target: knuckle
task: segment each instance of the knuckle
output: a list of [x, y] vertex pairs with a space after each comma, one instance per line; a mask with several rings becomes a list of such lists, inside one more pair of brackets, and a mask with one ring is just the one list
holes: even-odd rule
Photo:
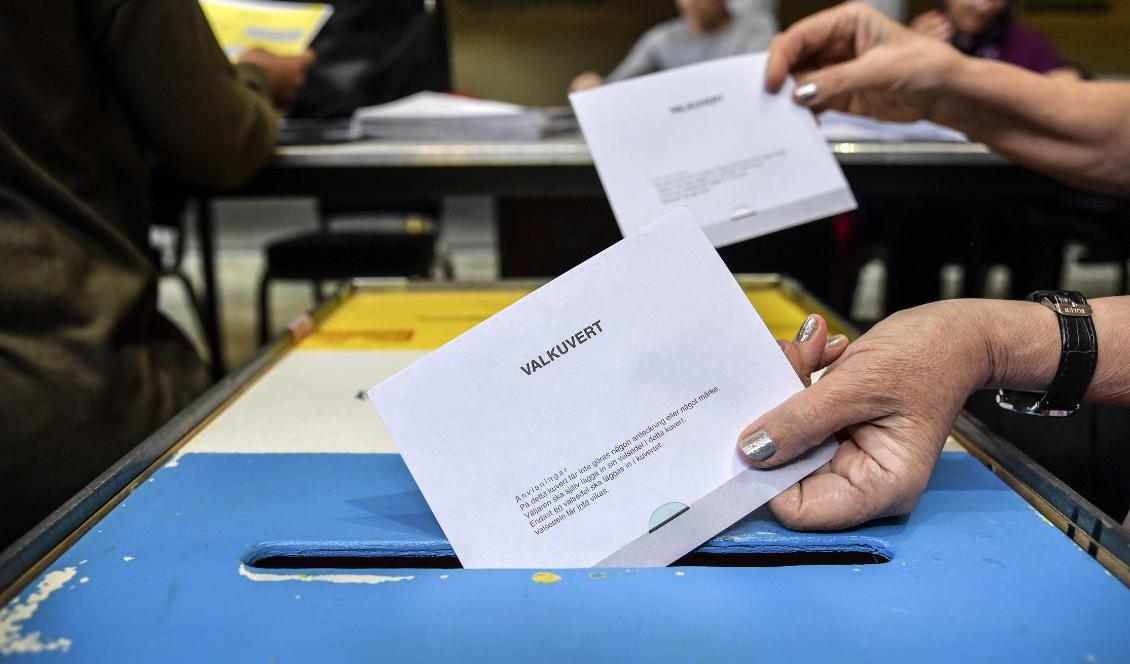
[[[821, 418], [823, 408], [816, 398], [805, 398], [799, 399], [793, 411], [793, 415], [797, 421], [807, 424], [818, 422]], [[796, 441], [798, 443], [807, 441]]]

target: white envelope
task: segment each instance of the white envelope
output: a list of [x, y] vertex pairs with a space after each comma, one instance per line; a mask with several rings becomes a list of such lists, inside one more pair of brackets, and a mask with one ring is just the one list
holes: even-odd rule
[[620, 229], [626, 237], [674, 208], [685, 207], [697, 218], [715, 247], [725, 245], [856, 208], [855, 200], [811, 113], [792, 100], [792, 80], [776, 95], [764, 92], [765, 53], [725, 58], [619, 82], [569, 95]]
[[751, 469], [735, 450], [736, 437], [747, 423], [803, 387], [753, 307], [691, 216], [679, 211], [615, 245], [539, 289], [369, 391], [370, 398], [464, 567], [519, 567], [656, 566], [670, 564], [829, 460], [833, 446], [826, 445], [782, 468], [770, 471]]

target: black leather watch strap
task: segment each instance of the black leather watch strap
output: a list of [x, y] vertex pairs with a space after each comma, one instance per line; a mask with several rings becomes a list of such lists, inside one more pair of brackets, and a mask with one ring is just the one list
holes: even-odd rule
[[1022, 413], [1052, 416], [1070, 415], [1077, 410], [1092, 378], [1097, 361], [1097, 340], [1090, 307], [1083, 295], [1073, 291], [1037, 291], [1027, 296], [1028, 300], [1042, 304], [1056, 313], [1060, 328], [1061, 342], [1061, 354], [1057, 371], [1045, 393], [1036, 393], [1001, 390], [997, 398], [998, 404], [1007, 409]]

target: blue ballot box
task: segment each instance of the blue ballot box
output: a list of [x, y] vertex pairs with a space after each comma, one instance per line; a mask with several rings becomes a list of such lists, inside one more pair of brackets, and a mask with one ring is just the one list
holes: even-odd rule
[[[0, 653], [38, 661], [190, 661], [479, 660], [534, 661], [647, 660], [963, 660], [1130, 662], [1130, 611], [1125, 533], [969, 418], [961, 418], [914, 513], [831, 534], [790, 532], [762, 510], [715, 537], [671, 568], [462, 570], [435, 520], [361, 391], [527, 292], [527, 285], [501, 284], [487, 289], [353, 285], [169, 424], [4, 556]], [[808, 310], [822, 310], [786, 279], [743, 277], [742, 284], [777, 336], [791, 335]]]

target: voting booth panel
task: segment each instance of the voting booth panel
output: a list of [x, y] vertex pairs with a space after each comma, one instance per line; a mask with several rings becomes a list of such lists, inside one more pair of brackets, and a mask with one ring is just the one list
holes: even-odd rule
[[[1068, 513], [1063, 504], [1050, 507], [1042, 489], [986, 441], [985, 432], [963, 418], [953, 435], [971, 451], [944, 452], [915, 512], [836, 533], [793, 533], [760, 509], [670, 568], [460, 570], [459, 562], [362, 391], [530, 292], [534, 284], [504, 283], [489, 286], [362, 284], [350, 286], [312, 315], [296, 320], [288, 334], [165, 430], [167, 442], [144, 471], [124, 463], [117, 494], [87, 493], [97, 504], [73, 503], [67, 536], [24, 547], [38, 556], [6, 591], [0, 622], [0, 653], [84, 661], [163, 659], [439, 659], [520, 658], [541, 661], [722, 659], [1014, 660], [1127, 661], [1130, 657], [1130, 592], [1112, 573], [1121, 570], [1110, 538], [1078, 512], [1059, 526], [1088, 523], [1079, 546], [1043, 514]], [[825, 315], [834, 333], [851, 329], [784, 278], [743, 276], [738, 282], [776, 337], [791, 337], [811, 310]]]

